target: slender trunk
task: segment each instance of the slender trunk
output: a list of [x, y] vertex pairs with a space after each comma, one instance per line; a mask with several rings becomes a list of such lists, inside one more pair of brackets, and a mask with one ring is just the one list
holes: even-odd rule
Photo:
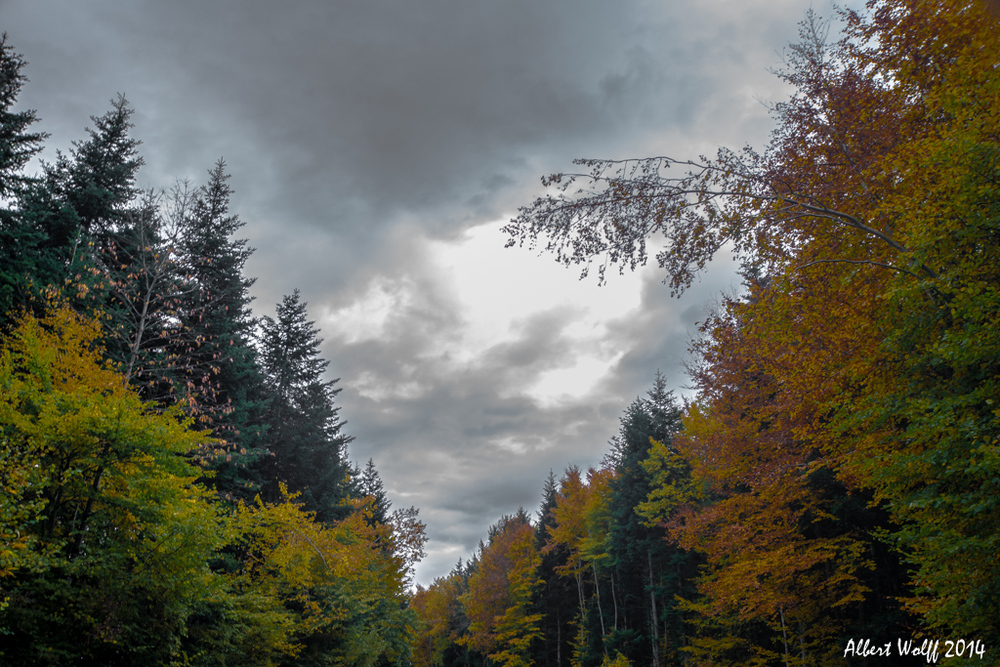
[[596, 568], [596, 563], [592, 562], [592, 568], [595, 584], [595, 592], [602, 633], [602, 639], [607, 635], [606, 631], [601, 604], [599, 585]]
[[653, 667], [659, 667], [660, 662], [659, 656], [658, 616], [655, 595], [651, 551], [647, 548], [647, 554], [649, 573], [649, 585], [651, 608], [651, 622], [652, 636], [651, 634], [652, 647]]
[[561, 656], [561, 610], [557, 608], [557, 667], [562, 667]]
[[[100, 483], [104, 470], [103, 466], [97, 469], [92, 485], [92, 488], [90, 496], [87, 501], [79, 526], [74, 526], [76, 535], [71, 553], [74, 557], [79, 554], [82, 544], [85, 529], [93, 510], [95, 498], [99, 489]], [[76, 517], [74, 517], [74, 524], [76, 524]]]
[[79, 244], [82, 231], [82, 224], [79, 224], [74, 239], [69, 266], [71, 270], [75, 261], [77, 249]]
[[613, 599], [614, 613], [614, 630], [618, 630], [618, 621], [619, 615], [616, 594], [614, 571], [611, 571], [611, 590]]
[[137, 328], [130, 352], [130, 357], [124, 375], [124, 382], [127, 386], [132, 379], [138, 357], [138, 354], [144, 334], [149, 313], [149, 308], [152, 289], [146, 291], [147, 292], [144, 298]]
[[789, 652], [787, 632], [783, 611], [783, 607], [779, 607], [779, 614], [781, 625], [783, 638], [785, 667], [789, 667]]
[[[681, 614], [679, 619], [680, 643], [680, 647], [682, 648], [686, 646], [685, 624], [683, 614]], [[683, 595], [682, 574], [680, 563], [680, 559], [676, 560], [677, 578], [677, 586], [678, 594]], [[687, 665], [687, 657], [686, 653], [683, 653], [683, 664]]]

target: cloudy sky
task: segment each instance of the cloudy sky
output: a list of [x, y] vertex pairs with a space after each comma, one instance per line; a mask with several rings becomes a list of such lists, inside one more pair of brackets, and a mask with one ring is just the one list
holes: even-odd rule
[[547, 471], [598, 464], [627, 404], [649, 387], [658, 368], [679, 393], [686, 394], [683, 364], [696, 323], [722, 292], [736, 289], [731, 263], [722, 257], [682, 299], [672, 299], [653, 268], [611, 279], [603, 288], [537, 253], [505, 248], [500, 226], [541, 192], [540, 175], [570, 169], [573, 157], [697, 156], [722, 146], [762, 145], [772, 125], [765, 105], [788, 92], [771, 73], [808, 7], [829, 15], [829, 5], [817, 0], [305, 0], [279, 4], [270, 0], [0, 0], [0, 29], [29, 62], [21, 104], [38, 110], [41, 129], [52, 134], [44, 158], [84, 137], [91, 115], [103, 115], [118, 92], [130, 100], [145, 162], [139, 181], [148, 187], [168, 187], [181, 177], [200, 183], [218, 158], [226, 159], [245, 235], [257, 250], [249, 264], [258, 314], [269, 314], [280, 297], [299, 287], [325, 339], [323, 350], [343, 390], [339, 398], [356, 462], [373, 458], [396, 506], [418, 506], [431, 539], [417, 579], [427, 584], [473, 550], [491, 523], [520, 507], [536, 510]]

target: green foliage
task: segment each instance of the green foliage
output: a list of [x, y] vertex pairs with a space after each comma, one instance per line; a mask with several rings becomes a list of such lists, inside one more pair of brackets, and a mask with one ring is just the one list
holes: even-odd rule
[[[840, 663], [835, 639], [859, 629], [891, 638], [912, 623], [893, 606], [900, 597], [918, 622], [935, 631], [994, 637], [998, 629], [997, 508], [998, 448], [998, 295], [997, 254], [1000, 58], [997, 22], [975, 2], [872, 0], [864, 13], [844, 9], [845, 35], [835, 43], [826, 42], [827, 25], [810, 12], [779, 76], [795, 88], [791, 98], [773, 107], [777, 127], [765, 152], [720, 150], [714, 159], [578, 160], [585, 172], [545, 178], [552, 191], [521, 210], [508, 227], [512, 243], [545, 243], [562, 263], [635, 268], [646, 261], [648, 238], [663, 234], [668, 246], [656, 257], [674, 291], [682, 291], [720, 248], [731, 245], [744, 260], [748, 294], [727, 302], [703, 327], [693, 374], [702, 395], [687, 411], [681, 454], [692, 466], [693, 481], [677, 483], [685, 462], [656, 447], [644, 471], [657, 478], [640, 510], [708, 559], [698, 585], [703, 598], [687, 600], [698, 635], [689, 640], [688, 656], [712, 664]], [[887, 535], [909, 572], [872, 538]], [[909, 577], [909, 592], [897, 584]]]
[[221, 159], [209, 173], [209, 180], [191, 196], [182, 188], [174, 192], [178, 231], [175, 250], [183, 277], [176, 305], [178, 324], [167, 345], [168, 352], [179, 362], [170, 378], [178, 385], [177, 391], [187, 402], [189, 412], [221, 442], [217, 447], [204, 452], [204, 465], [213, 472], [210, 483], [226, 497], [251, 500], [261, 485], [252, 468], [266, 453], [264, 446], [266, 391], [257, 352], [252, 343], [257, 322], [250, 311], [250, 288], [254, 281], [244, 276], [243, 269], [252, 252], [244, 240], [233, 237], [244, 226], [240, 218], [230, 212], [230, 189], [224, 163]]
[[174, 651], [190, 606], [213, 595], [213, 579], [206, 560], [227, 536], [219, 515], [194, 481], [199, 472], [182, 458], [206, 436], [189, 428], [173, 414], [149, 411], [101, 358], [96, 322], [83, 320], [64, 307], [43, 321], [27, 317], [6, 342], [0, 358], [0, 423], [6, 456], [3, 461], [5, 492], [2, 533], [17, 535], [7, 552], [0, 582], [9, 603], [0, 621], [5, 631], [2, 650], [7, 659], [29, 665], [48, 655], [79, 655], [100, 663], [129, 646], [136, 657], [163, 663]]
[[[338, 391], [321, 377], [327, 365], [318, 356], [319, 339], [295, 293], [265, 325], [261, 355], [252, 346], [255, 325], [243, 267], [252, 250], [233, 237], [243, 224], [229, 210], [228, 176], [221, 160], [197, 191], [180, 184], [168, 195], [138, 192], [139, 142], [130, 135], [132, 110], [121, 96], [72, 149], [31, 178], [21, 172], [45, 136], [29, 132], [35, 112], [10, 110], [24, 81], [23, 62], [3, 37], [0, 50], [0, 307], [0, 663], [24, 665], [79, 664], [248, 665], [407, 664], [414, 618], [404, 593], [426, 541], [415, 507], [388, 512], [388, 498], [349, 500], [344, 436], [333, 399]], [[270, 497], [246, 504], [260, 486]], [[284, 491], [286, 478], [303, 500]], [[276, 454], [265, 466], [264, 444]]]
[[467, 634], [459, 638], [459, 642], [488, 657], [490, 661], [510, 667], [527, 667], [534, 664], [531, 649], [541, 637], [539, 626], [542, 614], [532, 613], [531, 604], [535, 589], [543, 583], [538, 579], [537, 569], [540, 561], [532, 527], [523, 515], [505, 518], [492, 528], [490, 543], [480, 549], [477, 570], [469, 577], [468, 588], [461, 600], [470, 623]]
[[334, 400], [339, 390], [333, 387], [337, 381], [325, 381], [321, 378], [329, 363], [320, 357], [318, 331], [307, 317], [306, 305], [296, 290], [277, 306], [275, 318], [265, 317], [262, 324], [261, 347], [262, 365], [270, 398], [265, 418], [268, 427], [267, 444], [271, 455], [262, 459], [257, 466], [264, 481], [264, 496], [273, 502], [280, 497], [279, 482], [286, 483], [293, 492], [301, 494], [304, 505], [323, 522], [343, 517], [343, 503], [347, 496], [348, 465], [346, 461], [346, 446], [353, 439], [341, 433], [343, 422], [338, 418], [339, 407], [335, 407]]

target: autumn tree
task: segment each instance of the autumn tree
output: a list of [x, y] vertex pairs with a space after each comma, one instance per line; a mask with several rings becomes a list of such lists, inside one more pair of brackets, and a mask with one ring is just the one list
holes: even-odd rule
[[272, 504], [261, 501], [239, 506], [235, 526], [240, 535], [242, 567], [233, 577], [251, 592], [278, 601], [290, 620], [290, 647], [280, 664], [321, 665], [339, 662], [349, 664], [399, 664], [407, 660], [414, 617], [405, 604], [406, 562], [394, 556], [387, 556], [380, 546], [387, 538], [388, 527], [371, 527], [365, 517], [366, 503], [356, 503], [347, 517], [335, 522], [322, 522], [282, 486], [280, 499]]
[[542, 637], [538, 626], [542, 615], [532, 612], [531, 603], [534, 590], [540, 583], [537, 573], [539, 558], [534, 539], [534, 532], [526, 516], [521, 514], [504, 518], [492, 528], [489, 543], [480, 549], [477, 569], [469, 579], [468, 590], [461, 598], [470, 622], [468, 634], [461, 641], [498, 664], [513, 667], [534, 665], [531, 655], [532, 644]]
[[[784, 599], [800, 585], [833, 595], [827, 602], [800, 600], [796, 607], [835, 621], [839, 604], [867, 604], [864, 524], [894, 533], [913, 569], [911, 608], [930, 626], [985, 632], [983, 610], [1000, 576], [986, 558], [995, 548], [986, 480], [995, 476], [995, 417], [984, 393], [994, 380], [992, 336], [980, 328], [995, 312], [993, 271], [981, 263], [991, 245], [996, 146], [997, 22], [971, 3], [874, 0], [865, 13], [844, 11], [844, 39], [829, 43], [826, 24], [809, 15], [802, 27], [802, 41], [788, 49], [781, 76], [796, 89], [791, 98], [773, 107], [777, 128], [764, 152], [721, 150], [714, 159], [579, 160], [590, 171], [547, 178], [554, 191], [521, 211], [508, 227], [512, 243], [545, 243], [563, 263], [626, 269], [647, 261], [647, 243], [665, 241], [657, 259], [674, 291], [683, 290], [719, 249], [730, 246], [742, 257], [751, 285], [745, 303], [730, 305], [705, 331], [711, 353], [703, 358], [701, 399], [685, 421], [689, 451], [700, 460], [698, 474], [721, 485], [714, 508], [689, 515], [688, 535], [701, 534], [710, 561], [718, 565], [715, 594], [735, 592], [754, 579], [775, 587], [734, 613], [773, 621], [782, 640], [773, 659], [794, 660]], [[844, 497], [873, 493], [897, 524], [855, 518], [853, 526], [834, 510]], [[764, 550], [745, 562], [747, 579], [724, 581], [739, 570], [738, 550]], [[968, 569], [957, 575], [947, 564], [956, 553]], [[821, 566], [835, 552], [845, 571]], [[747, 523], [761, 527], [758, 535], [738, 532]], [[824, 569], [825, 584], [809, 579]], [[752, 571], [771, 562], [773, 571]], [[798, 558], [780, 557], [783, 547]]]
[[102, 358], [99, 324], [61, 306], [43, 321], [27, 316], [4, 343], [0, 358], [0, 427], [3, 437], [1, 530], [6, 537], [0, 583], [6, 603], [0, 613], [0, 655], [15, 664], [41, 664], [52, 659], [111, 664], [127, 653], [132, 661], [169, 662], [192, 610], [219, 591], [207, 563], [227, 533], [204, 491], [193, 484], [199, 472], [182, 458], [205, 437], [172, 414], [150, 411]]
[[910, 136], [894, 162], [898, 180], [905, 185], [886, 196], [882, 208], [899, 221], [903, 241], [921, 263], [934, 268], [935, 275], [897, 276], [887, 290], [886, 335], [870, 380], [858, 393], [859, 411], [841, 402], [837, 413], [843, 436], [856, 444], [845, 456], [845, 467], [887, 503], [901, 527], [895, 535], [913, 572], [914, 591], [908, 605], [931, 627], [986, 636], [998, 632], [996, 598], [1000, 576], [994, 557], [997, 548], [996, 501], [998, 414], [994, 401], [998, 377], [996, 320], [1000, 307], [995, 256], [997, 220], [997, 157], [1000, 153], [1000, 79], [995, 64], [1000, 56], [997, 20], [982, 13], [977, 6], [951, 2], [932, 7], [913, 3], [884, 3], [867, 16], [849, 14], [848, 30], [856, 44], [856, 58], [878, 76], [890, 77], [912, 102], [907, 112], [926, 129]]
[[425, 667], [454, 667], [471, 665], [478, 657], [470, 647], [467, 639], [470, 627], [470, 620], [464, 607], [463, 598], [469, 589], [469, 581], [478, 569], [478, 562], [474, 556], [467, 561], [460, 560], [445, 577], [436, 578], [427, 589], [417, 583], [415, 592], [411, 598], [411, 606], [419, 619], [412, 639], [413, 659], [415, 664]]

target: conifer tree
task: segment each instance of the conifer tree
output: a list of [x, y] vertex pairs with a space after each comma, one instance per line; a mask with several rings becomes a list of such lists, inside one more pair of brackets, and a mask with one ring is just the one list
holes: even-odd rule
[[540, 554], [539, 577], [545, 584], [537, 589], [534, 602], [535, 609], [542, 614], [540, 630], [542, 635], [535, 663], [545, 667], [560, 667], [571, 663], [573, 634], [570, 623], [578, 614], [578, 601], [574, 583], [570, 577], [560, 576], [557, 569], [566, 570], [569, 556], [567, 549], [561, 543], [546, 549], [551, 540], [551, 533], [556, 524], [552, 510], [556, 507], [559, 482], [551, 469], [543, 487], [543, 497], [535, 530], [537, 547]]
[[87, 129], [88, 140], [74, 143], [69, 155], [58, 151], [54, 163], [43, 163], [41, 177], [29, 183], [20, 197], [21, 227], [35, 236], [34, 243], [26, 250], [34, 259], [34, 271], [30, 279], [31, 289], [26, 299], [33, 300], [32, 294], [51, 287], [64, 291], [78, 308], [95, 313], [102, 310], [107, 320], [105, 345], [110, 358], [126, 364], [134, 344], [132, 311], [136, 304], [135, 276], [158, 254], [161, 237], [151, 197], [141, 198], [135, 176], [143, 161], [137, 152], [139, 141], [130, 136], [133, 110], [123, 96], [117, 96], [107, 114], [92, 117], [93, 127]]
[[37, 119], [34, 110], [13, 111], [18, 95], [27, 78], [23, 72], [26, 63], [21, 55], [14, 53], [5, 33], [0, 38], [0, 201], [4, 202], [0, 207], [0, 328], [11, 324], [8, 318], [21, 307], [27, 305], [32, 279], [40, 270], [38, 264], [42, 263], [34, 250], [44, 241], [44, 236], [24, 222], [18, 211], [19, 201], [31, 181], [22, 171], [28, 161], [40, 151], [46, 134], [38, 132], [30, 132], [29, 128]]
[[652, 480], [641, 464], [647, 457], [653, 441], [669, 444], [680, 428], [681, 413], [671, 392], [667, 391], [665, 378], [657, 371], [652, 387], [645, 398], [638, 398], [625, 410], [619, 435], [612, 439], [614, 464], [617, 475], [611, 482], [611, 511], [610, 548], [622, 622], [607, 642], [609, 653], [618, 651], [639, 664], [659, 665], [663, 644], [671, 647], [670, 655], [677, 657], [677, 639], [682, 633], [678, 627], [669, 629], [673, 637], [667, 638], [662, 635], [669, 630], [660, 623], [680, 590], [676, 575], [681, 554], [665, 541], [665, 533], [660, 527], [650, 527], [636, 511], [652, 489]]
[[189, 211], [181, 215], [177, 251], [185, 277], [178, 306], [179, 332], [171, 341], [173, 353], [182, 360], [177, 373], [182, 392], [190, 397], [191, 411], [224, 445], [206, 463], [217, 472], [213, 482], [222, 492], [246, 498], [252, 496], [256, 486], [248, 468], [263, 454], [263, 412], [265, 399], [263, 378], [252, 341], [256, 321], [251, 312], [249, 289], [255, 281], [244, 276], [244, 266], [253, 251], [243, 239], [234, 238], [244, 224], [230, 209], [231, 190], [224, 160], [220, 159], [209, 173], [209, 181], [193, 195]]
[[32, 110], [13, 111], [21, 89], [27, 78], [23, 72], [26, 62], [20, 54], [14, 53], [13, 48], [7, 41], [7, 36], [4, 32], [0, 38], [0, 199], [8, 199], [18, 195], [31, 179], [22, 172], [28, 161], [40, 151], [47, 134], [40, 132], [29, 132], [29, 128], [37, 121], [36, 111]]
[[275, 318], [264, 316], [262, 323], [261, 355], [269, 399], [265, 420], [268, 430], [266, 440], [269, 452], [258, 464], [265, 497], [279, 498], [279, 483], [286, 483], [290, 491], [301, 493], [304, 506], [322, 521], [337, 519], [343, 511], [342, 502], [347, 496], [347, 479], [346, 446], [353, 439], [340, 431], [344, 424], [338, 417], [339, 407], [334, 406], [334, 398], [340, 390], [334, 386], [338, 380], [325, 381], [321, 378], [329, 363], [319, 356], [320, 339], [313, 322], [308, 320], [306, 307], [297, 289], [277, 306]]
[[383, 483], [372, 458], [369, 458], [363, 471], [356, 471], [353, 492], [357, 497], [362, 498], [370, 497], [372, 501], [372, 512], [369, 520], [371, 524], [376, 525], [380, 524], [384, 525], [389, 522], [391, 503], [385, 490]]

